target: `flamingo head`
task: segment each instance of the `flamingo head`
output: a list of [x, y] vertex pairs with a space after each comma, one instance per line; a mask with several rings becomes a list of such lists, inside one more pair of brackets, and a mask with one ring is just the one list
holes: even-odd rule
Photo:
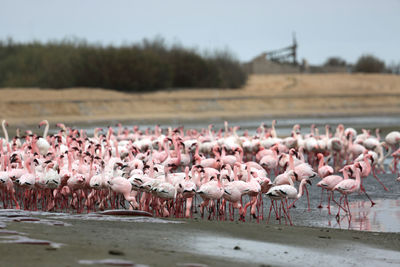
[[48, 121], [46, 120], [44, 120], [40, 122], [38, 126], [39, 128], [44, 125], [47, 125], [48, 123]]
[[371, 160], [371, 164], [375, 163], [374, 162], [374, 158], [372, 154], [368, 154], [365, 156], [366, 158]]

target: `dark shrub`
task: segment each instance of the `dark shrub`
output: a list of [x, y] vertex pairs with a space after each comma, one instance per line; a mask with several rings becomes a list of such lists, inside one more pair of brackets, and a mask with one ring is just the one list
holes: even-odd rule
[[381, 73], [385, 71], [385, 63], [381, 60], [372, 55], [362, 55], [357, 61], [354, 67], [354, 72], [376, 73]]
[[61, 42], [53, 42], [45, 44], [34, 42], [27, 44], [18, 44], [9, 40], [0, 42], [0, 87], [28, 87], [61, 88], [81, 86], [90, 87], [98, 87], [126, 91], [146, 91], [165, 88], [190, 87], [204, 88], [217, 87], [223, 88], [227, 87], [236, 88], [242, 86], [246, 82], [247, 76], [241, 68], [240, 63], [228, 53], [222, 53], [209, 57], [202, 56], [191, 49], [187, 49], [176, 45], [168, 48], [160, 37], [152, 41], [144, 39], [140, 44], [127, 45], [119, 47], [95, 45], [90, 45], [80, 40], [65, 40]]
[[343, 59], [339, 57], [331, 57], [329, 58], [328, 58], [324, 64], [324, 66], [341, 67], [346, 66], [346, 61]]

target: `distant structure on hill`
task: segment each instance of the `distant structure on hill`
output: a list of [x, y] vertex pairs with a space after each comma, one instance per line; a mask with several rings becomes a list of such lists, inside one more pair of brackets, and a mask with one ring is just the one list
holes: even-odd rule
[[245, 71], [249, 74], [268, 74], [291, 73], [331, 73], [338, 72], [343, 73], [348, 71], [347, 67], [317, 66], [309, 66], [308, 62], [304, 58], [301, 64], [298, 63], [297, 58], [297, 51], [298, 45], [296, 39], [295, 34], [293, 34], [293, 38], [292, 45], [283, 48], [270, 51], [264, 52], [252, 59], [250, 62], [243, 64]]

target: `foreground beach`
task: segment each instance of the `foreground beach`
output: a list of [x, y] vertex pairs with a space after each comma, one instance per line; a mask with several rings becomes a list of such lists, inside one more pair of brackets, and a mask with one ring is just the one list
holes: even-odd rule
[[[88, 260], [113, 259], [115, 265], [117, 260], [124, 260], [133, 263], [154, 266], [244, 266], [317, 266], [359, 266], [363, 265], [396, 266], [400, 265], [400, 235], [396, 233], [380, 233], [297, 226], [291, 227], [283, 225], [213, 221], [197, 219], [191, 220], [171, 220], [133, 217], [131, 222], [91, 220], [74, 220], [62, 219], [52, 216], [58, 221], [56, 226], [25, 222], [12, 222], [6, 229], [25, 233], [30, 238], [45, 240], [62, 244], [60, 248], [54, 248], [49, 245], [0, 244], [2, 255], [0, 262], [5, 266], [20, 266], [24, 265], [35, 266], [75, 266]], [[71, 224], [63, 227], [60, 222]], [[2, 238], [6, 235], [1, 231]]]

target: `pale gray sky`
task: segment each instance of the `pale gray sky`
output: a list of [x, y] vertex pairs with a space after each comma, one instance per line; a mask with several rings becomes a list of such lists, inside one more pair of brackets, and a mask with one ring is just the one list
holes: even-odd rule
[[292, 32], [296, 32], [299, 45], [299, 59], [305, 58], [313, 64], [323, 63], [328, 56], [339, 56], [350, 62], [355, 62], [358, 57], [365, 53], [371, 53], [389, 63], [393, 61], [400, 62], [400, 0], [338, 0], [334, 1], [320, 0], [283, 0], [279, 1], [253, 0], [205, 0], [199, 1], [183, 0], [38, 0], [0, 0], [0, 40], [11, 36], [14, 40], [25, 42], [35, 40], [43, 41], [60, 40], [66, 37], [76, 37], [103, 44], [118, 44], [137, 42], [143, 39], [161, 36], [169, 43], [178, 42], [187, 47], [197, 47], [198, 51], [229, 48], [242, 61], [247, 61], [262, 52], [291, 44]]

